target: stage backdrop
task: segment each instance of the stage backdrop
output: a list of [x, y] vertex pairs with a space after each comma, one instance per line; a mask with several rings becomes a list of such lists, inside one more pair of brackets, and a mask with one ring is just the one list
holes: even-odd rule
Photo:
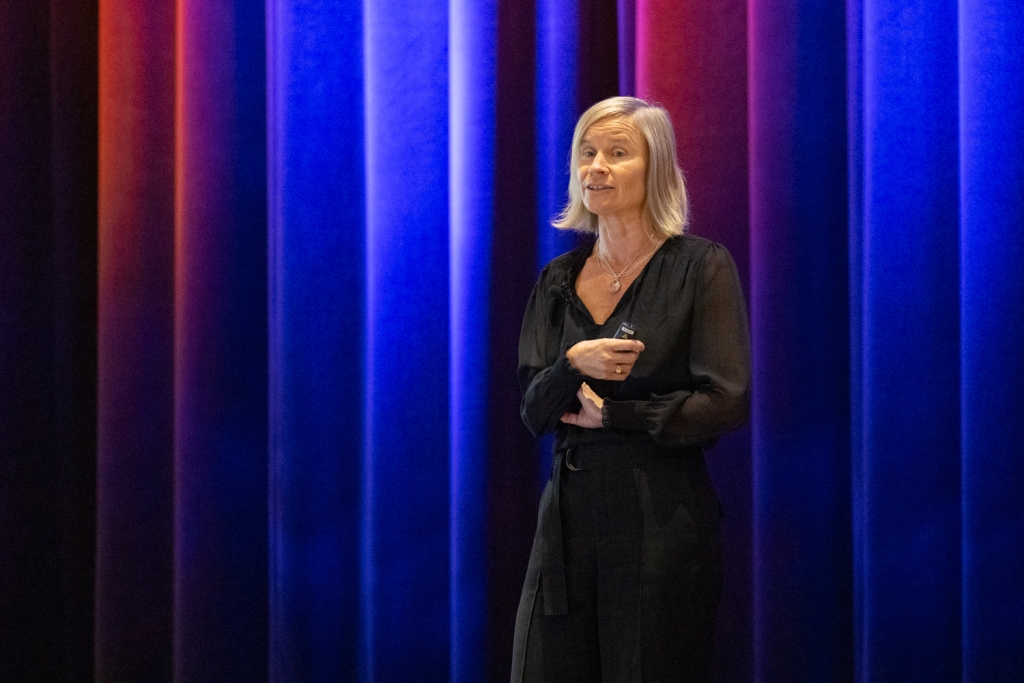
[[694, 208], [693, 232], [727, 245], [738, 264], [751, 313], [755, 375], [752, 422], [706, 454], [724, 506], [727, 573], [717, 639], [716, 682], [990, 683], [1019, 680], [1024, 670], [1024, 266], [1024, 7], [1014, 0], [847, 0], [845, 4], [774, 0], [366, 0], [359, 2], [200, 0], [0, 1], [0, 681], [480, 682], [508, 680], [513, 623], [549, 457], [520, 424], [515, 369], [520, 316], [539, 266], [576, 243], [547, 224], [565, 199], [572, 123], [595, 100], [622, 93], [658, 100], [672, 113]]

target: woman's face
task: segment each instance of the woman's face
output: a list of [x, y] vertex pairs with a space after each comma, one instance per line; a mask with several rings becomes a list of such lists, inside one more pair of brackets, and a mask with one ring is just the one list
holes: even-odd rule
[[598, 121], [589, 127], [583, 135], [579, 156], [578, 177], [581, 184], [584, 205], [593, 213], [603, 218], [639, 215], [646, 196], [647, 146], [642, 134], [627, 117], [615, 117]]

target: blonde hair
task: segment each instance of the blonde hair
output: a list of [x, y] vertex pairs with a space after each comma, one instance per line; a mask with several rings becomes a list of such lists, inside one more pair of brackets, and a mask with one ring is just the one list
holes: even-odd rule
[[569, 201], [552, 224], [555, 228], [597, 232], [598, 216], [587, 209], [583, 202], [582, 191], [576, 172], [579, 164], [583, 136], [592, 125], [605, 119], [621, 117], [628, 120], [643, 134], [647, 147], [648, 157], [645, 178], [646, 193], [642, 211], [643, 219], [656, 233], [668, 238], [686, 232], [689, 215], [688, 199], [683, 175], [677, 161], [675, 137], [670, 117], [663, 107], [632, 97], [612, 97], [594, 104], [581, 115], [574, 130], [570, 162]]

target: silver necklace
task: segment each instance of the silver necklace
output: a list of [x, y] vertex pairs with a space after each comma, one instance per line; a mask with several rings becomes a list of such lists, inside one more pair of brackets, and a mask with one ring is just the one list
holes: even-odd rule
[[602, 245], [598, 243], [597, 253], [599, 266], [605, 274], [612, 278], [608, 288], [611, 293], [617, 293], [621, 287], [620, 279], [630, 274], [639, 268], [653, 254], [656, 249], [635, 264], [634, 263], [644, 252], [654, 238], [653, 233], [646, 242], [636, 254], [627, 264], [623, 271], [617, 274], [612, 270], [603, 253]]

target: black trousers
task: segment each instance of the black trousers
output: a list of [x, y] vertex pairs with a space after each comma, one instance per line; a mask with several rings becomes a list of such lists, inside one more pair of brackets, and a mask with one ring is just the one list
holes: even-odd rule
[[698, 683], [710, 680], [715, 621], [723, 577], [719, 524], [719, 507], [701, 456], [647, 461], [642, 458], [629, 462], [599, 460], [588, 462], [583, 453], [580, 472], [562, 469], [560, 479], [560, 502], [568, 614], [545, 615], [542, 572], [532, 556], [523, 602], [516, 627], [518, 663], [513, 669], [513, 683], [521, 666], [521, 683]]

